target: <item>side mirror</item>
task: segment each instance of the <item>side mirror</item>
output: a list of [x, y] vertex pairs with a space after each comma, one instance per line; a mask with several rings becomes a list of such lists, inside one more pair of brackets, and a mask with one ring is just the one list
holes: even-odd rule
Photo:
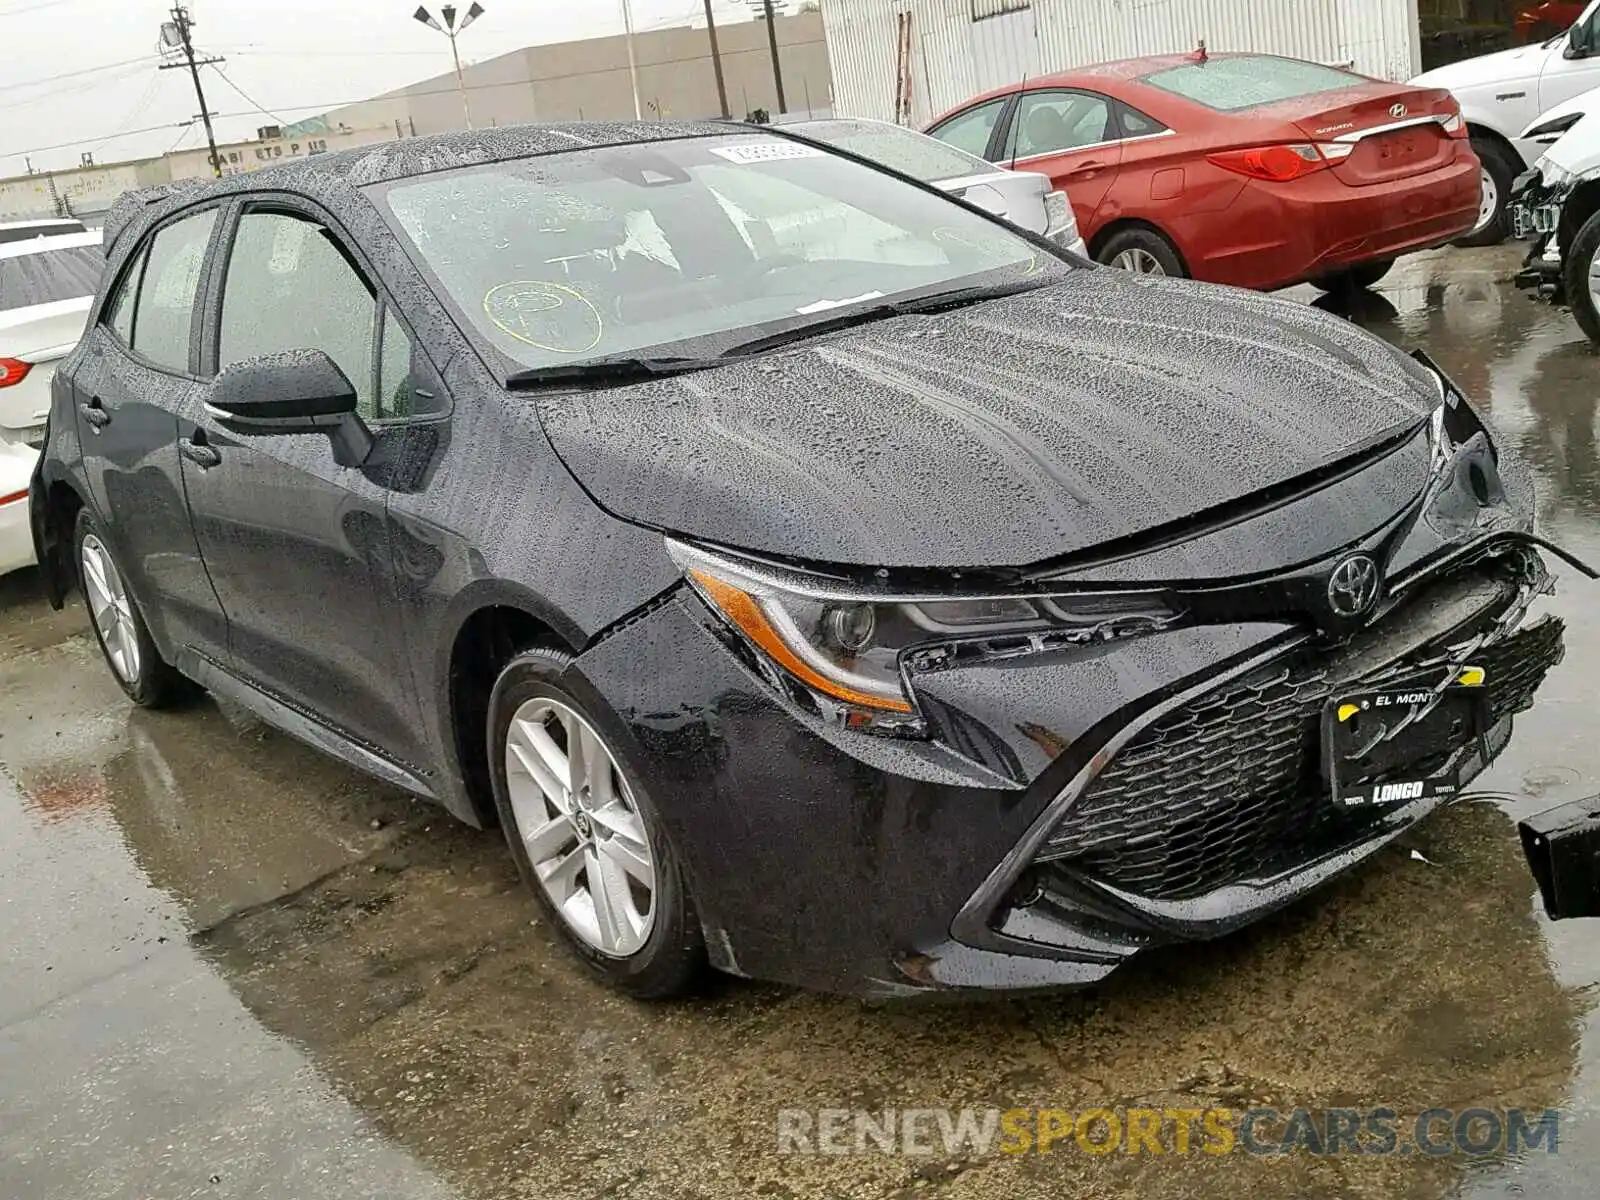
[[1580, 59], [1590, 56], [1590, 27], [1586, 22], [1577, 21], [1569, 29], [1567, 35], [1567, 43], [1563, 56], [1568, 59]]
[[364, 463], [372, 450], [372, 435], [356, 411], [356, 389], [339, 366], [322, 350], [304, 349], [242, 360], [226, 367], [211, 384], [206, 403], [209, 412], [220, 422], [240, 435], [324, 432], [332, 439], [335, 459], [341, 466], [356, 467]]

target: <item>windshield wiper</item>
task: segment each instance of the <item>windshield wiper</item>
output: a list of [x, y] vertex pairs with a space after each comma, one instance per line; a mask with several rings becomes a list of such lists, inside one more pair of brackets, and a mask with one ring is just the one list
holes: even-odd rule
[[1054, 280], [1032, 278], [1003, 283], [950, 289], [902, 300], [895, 300], [852, 309], [787, 328], [730, 347], [721, 353], [723, 358], [735, 358], [758, 354], [813, 337], [880, 320], [915, 314], [924, 314], [978, 303], [1038, 289]]
[[533, 387], [551, 383], [590, 382], [599, 384], [632, 382], [727, 365], [715, 358], [672, 356], [654, 358], [625, 356], [602, 358], [523, 369], [506, 376], [505, 385], [509, 388]]

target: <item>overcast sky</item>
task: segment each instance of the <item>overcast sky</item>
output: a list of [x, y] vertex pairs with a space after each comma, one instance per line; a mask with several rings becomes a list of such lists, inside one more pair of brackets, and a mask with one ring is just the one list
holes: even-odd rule
[[[191, 148], [205, 141], [199, 124], [180, 129], [199, 111], [187, 71], [157, 71], [156, 41], [171, 0], [0, 0], [0, 178], [25, 172], [25, 153], [37, 169], [75, 166], [86, 150], [100, 163], [161, 154], [176, 144]], [[411, 18], [419, 0], [193, 0], [196, 47], [228, 58], [221, 68], [250, 102], [209, 68], [202, 76], [210, 109], [225, 114], [217, 123], [218, 141], [246, 139], [270, 119], [254, 109], [252, 102], [293, 121], [451, 69], [448, 41]], [[479, 61], [529, 44], [557, 42], [622, 32], [621, 0], [482, 0], [486, 14], [459, 38], [464, 61]], [[631, 0], [636, 29], [702, 22], [702, 0]], [[715, 0], [719, 22], [749, 19], [744, 0]]]

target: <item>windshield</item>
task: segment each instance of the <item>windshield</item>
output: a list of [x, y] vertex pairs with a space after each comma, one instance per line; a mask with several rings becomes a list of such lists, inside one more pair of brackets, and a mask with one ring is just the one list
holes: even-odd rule
[[1362, 77], [1332, 67], [1288, 58], [1243, 55], [1169, 68], [1141, 77], [1141, 82], [1219, 111], [1236, 111], [1319, 93], [1353, 87], [1366, 82]]
[[0, 259], [0, 311], [59, 301], [93, 296], [97, 291], [104, 264], [103, 251], [99, 245], [88, 245]]
[[647, 352], [710, 355], [774, 330], [823, 320], [832, 309], [1036, 276], [1041, 283], [1073, 268], [1006, 228], [942, 197], [816, 147], [765, 134], [741, 134], [572, 151], [403, 181], [376, 189], [420, 265], [474, 330], [509, 361], [510, 369], [548, 367]]
[[796, 127], [796, 132], [872, 160], [915, 178], [932, 183], [968, 176], [994, 173], [996, 168], [986, 161], [930, 136], [897, 126], [871, 121], [829, 120], [807, 123]]

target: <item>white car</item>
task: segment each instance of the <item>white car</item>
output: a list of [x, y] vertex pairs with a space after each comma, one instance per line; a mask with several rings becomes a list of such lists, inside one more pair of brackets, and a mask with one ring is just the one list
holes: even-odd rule
[[871, 160], [944, 190], [1035, 234], [1039, 234], [1080, 255], [1088, 256], [1067, 194], [1054, 190], [1048, 177], [1035, 172], [1006, 170], [928, 135], [887, 122], [858, 118], [839, 118], [794, 123], [786, 129]]
[[1457, 101], [1468, 124], [1472, 145], [1483, 166], [1483, 202], [1478, 227], [1462, 241], [1468, 244], [1492, 244], [1509, 233], [1506, 216], [1512, 182], [1545, 152], [1545, 142], [1527, 135], [1542, 113], [1600, 86], [1600, 0], [1591, 0], [1578, 21], [1567, 31], [1547, 41], [1466, 60], [1422, 73], [1412, 83], [1449, 89]]
[[28, 517], [28, 487], [43, 439], [56, 363], [67, 356], [79, 340], [103, 270], [102, 236], [99, 230], [0, 243], [0, 575], [34, 563], [35, 557]]
[[1527, 133], [1549, 137], [1549, 144], [1513, 197], [1509, 220], [1514, 235], [1531, 243], [1526, 266], [1516, 279], [1518, 284], [1543, 299], [1570, 306], [1581, 328], [1590, 339], [1600, 345], [1600, 93], [1599, 89], [1541, 114]]

